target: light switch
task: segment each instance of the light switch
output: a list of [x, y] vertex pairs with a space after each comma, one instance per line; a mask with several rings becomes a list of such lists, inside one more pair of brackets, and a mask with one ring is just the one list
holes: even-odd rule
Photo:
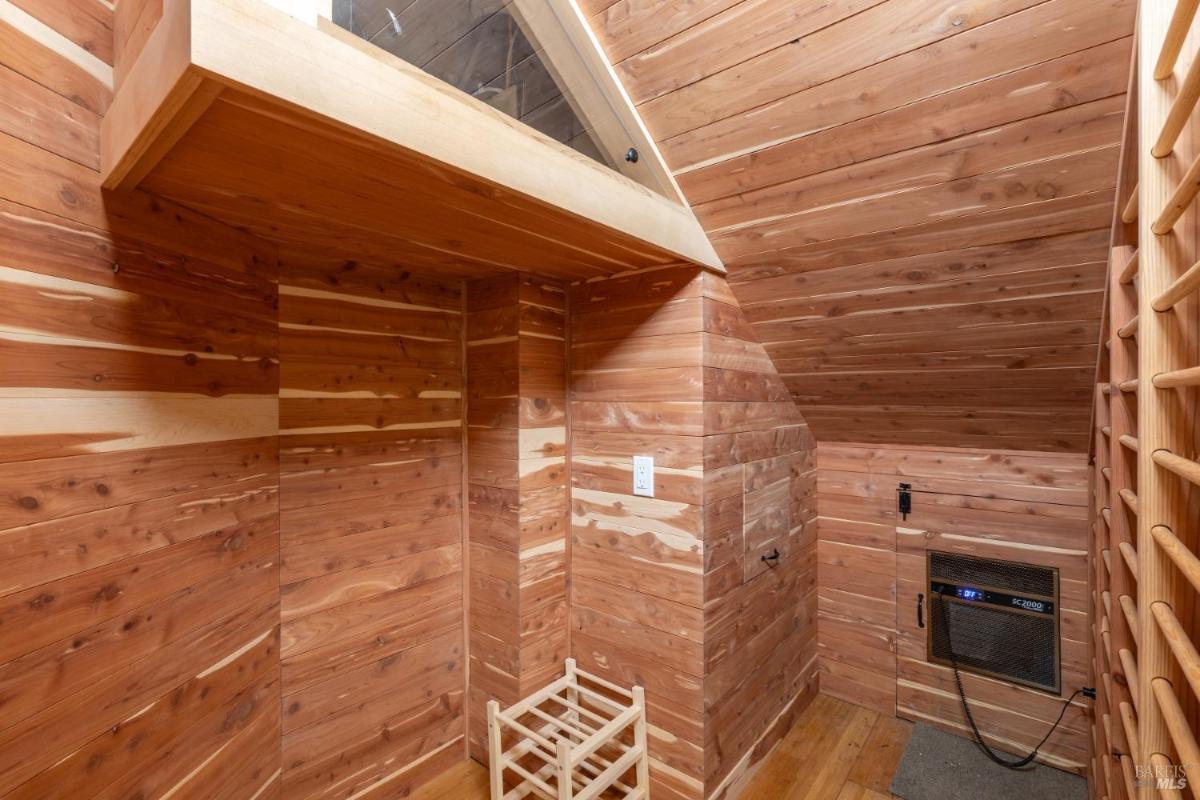
[[652, 456], [633, 456], [633, 494], [641, 496], [654, 497], [654, 461]]

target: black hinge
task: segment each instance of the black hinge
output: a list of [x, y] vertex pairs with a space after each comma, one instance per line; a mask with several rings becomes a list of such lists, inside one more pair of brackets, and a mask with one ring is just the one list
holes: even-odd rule
[[906, 520], [908, 514], [912, 513], [912, 503], [911, 484], [907, 483], [900, 483], [897, 490], [898, 494], [898, 510], [902, 517], [902, 520]]

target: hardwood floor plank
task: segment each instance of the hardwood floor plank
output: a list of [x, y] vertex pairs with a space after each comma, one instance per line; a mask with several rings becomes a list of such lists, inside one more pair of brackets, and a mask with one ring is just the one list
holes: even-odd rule
[[867, 794], [859, 795], [864, 800], [875, 800], [875, 795], [889, 797], [891, 781], [903, 755], [913, 728], [911, 723], [882, 713], [877, 720], [863, 748], [862, 754], [848, 775], [847, 786], [854, 785]]

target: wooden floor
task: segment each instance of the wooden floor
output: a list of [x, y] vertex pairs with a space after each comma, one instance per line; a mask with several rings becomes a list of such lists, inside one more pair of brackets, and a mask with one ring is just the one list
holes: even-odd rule
[[893, 797], [889, 791], [891, 781], [911, 733], [911, 723], [852, 705], [825, 695], [818, 695], [788, 734], [766, 759], [738, 800], [885, 800]]
[[[887, 800], [893, 797], [888, 789], [911, 732], [910, 723], [849, 704], [820, 694], [802, 715], [793, 728], [762, 765], [738, 800]], [[488, 796], [488, 775], [486, 769], [474, 761], [464, 761], [412, 795], [410, 800], [486, 800]]]

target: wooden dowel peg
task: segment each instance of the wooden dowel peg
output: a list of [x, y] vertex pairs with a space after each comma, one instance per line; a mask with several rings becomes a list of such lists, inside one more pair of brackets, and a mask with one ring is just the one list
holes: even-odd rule
[[1154, 462], [1196, 485], [1200, 487], [1200, 463], [1177, 455], [1167, 450], [1160, 449], [1155, 451], [1152, 455]]
[[1151, 533], [1155, 541], [1163, 550], [1196, 591], [1200, 593], [1200, 560], [1178, 538], [1170, 528], [1160, 525], [1156, 525], [1151, 528]]
[[1177, 0], [1176, 4], [1155, 65], [1153, 76], [1156, 80], [1163, 81], [1172, 74], [1181, 49], [1185, 41], [1200, 0]]
[[1129, 595], [1121, 595], [1118, 599], [1118, 603], [1132, 635], [1135, 644], [1140, 643], [1140, 635], [1137, 622], [1138, 618], [1136, 601]]
[[1158, 137], [1151, 150], [1153, 157], [1162, 158], [1171, 153], [1182, 130], [1186, 126], [1200, 96], [1200, 59], [1194, 59], [1171, 105]]
[[1118, 544], [1118, 549], [1135, 580], [1136, 580], [1138, 572], [1138, 558], [1135, 548], [1128, 542], [1122, 542]]
[[1118, 329], [1117, 334], [1119, 338], [1126, 339], [1133, 339], [1138, 331], [1139, 317], [1135, 314], [1132, 318]]
[[1152, 301], [1152, 308], [1158, 312], [1165, 312], [1171, 309], [1181, 301], [1200, 289], [1200, 262], [1197, 262], [1170, 284], [1165, 291]]
[[1124, 266], [1119, 277], [1119, 282], [1123, 284], [1131, 284], [1138, 271], [1138, 254], [1136, 250]]
[[1200, 155], [1192, 163], [1172, 194], [1159, 216], [1155, 220], [1151, 226], [1151, 230], [1158, 235], [1164, 235], [1170, 232], [1174, 225], [1191, 204], [1200, 188]]
[[1138, 214], [1138, 187], [1136, 183], [1122, 211], [1121, 218], [1124, 223], [1131, 224], [1137, 220]]
[[1200, 655], [1171, 607], [1162, 601], [1151, 603], [1151, 612], [1161, 632], [1192, 690], [1200, 699]]
[[1137, 495], [1131, 490], [1127, 488], [1124, 488], [1119, 491], [1119, 495], [1126, 505], [1135, 516], [1138, 514], [1138, 502]]
[[[1191, 771], [1200, 771], [1200, 749], [1173, 687], [1167, 679], [1159, 677], [1154, 679], [1151, 683], [1154, 698], [1162, 713], [1163, 719], [1181, 762], [1185, 769]], [[1193, 796], [1200, 800], [1200, 788], [1190, 781]]]
[[1157, 388], [1164, 389], [1200, 386], [1200, 366], [1160, 373], [1153, 378], [1153, 385]]

